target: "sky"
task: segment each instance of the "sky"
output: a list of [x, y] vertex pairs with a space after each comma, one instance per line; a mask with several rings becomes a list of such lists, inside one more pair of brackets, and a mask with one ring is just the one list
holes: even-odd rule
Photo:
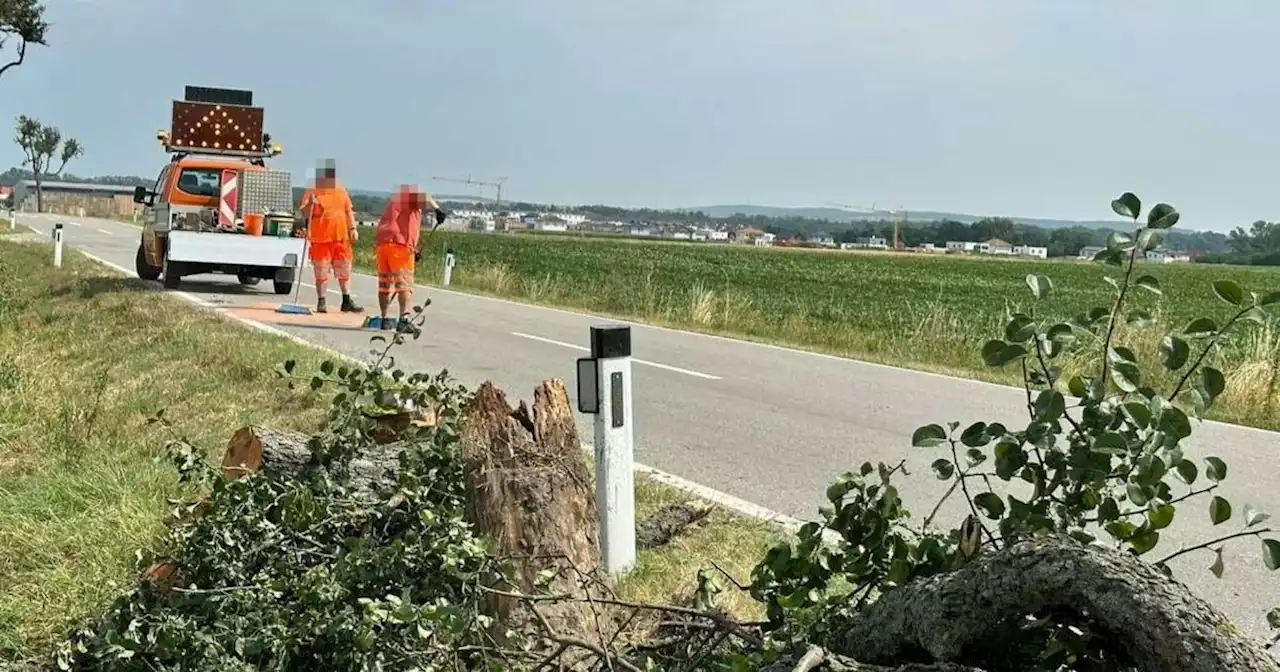
[[[1280, 79], [1270, 75], [1280, 56], [1280, 3], [1273, 0], [737, 0], [218, 0], [46, 0], [49, 46], [30, 48], [25, 64], [0, 77], [0, 115], [31, 115], [82, 141], [86, 153], [67, 170], [80, 175], [157, 173], [165, 158], [154, 137], [186, 84], [251, 89], [265, 111], [266, 129], [285, 149], [273, 166], [291, 171], [300, 185], [322, 158], [333, 158], [349, 187], [382, 190], [413, 181], [437, 193], [478, 193], [475, 188], [434, 182], [432, 176], [507, 177], [504, 198], [554, 203], [670, 207], [722, 204], [899, 206], [916, 210], [1088, 219], [1108, 218], [1110, 200], [1125, 190], [1178, 207], [1188, 228], [1223, 230], [1276, 215]], [[20, 163], [17, 145], [0, 145], [0, 166]]]

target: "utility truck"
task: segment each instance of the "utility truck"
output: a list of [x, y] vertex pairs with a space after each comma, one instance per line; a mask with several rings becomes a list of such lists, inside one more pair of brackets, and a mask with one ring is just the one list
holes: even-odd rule
[[304, 252], [303, 230], [294, 227], [292, 181], [289, 172], [267, 168], [266, 160], [279, 155], [282, 151], [263, 130], [263, 108], [253, 106], [252, 91], [187, 86], [183, 100], [173, 100], [170, 129], [158, 131], [156, 136], [171, 159], [159, 172], [154, 188], [136, 187], [133, 200], [144, 207], [143, 229], [136, 259], [137, 276], [150, 280], [163, 279], [163, 287], [176, 290], [184, 277], [209, 273], [233, 275], [244, 285], [256, 285], [261, 280], [270, 280], [277, 295], [291, 292]]

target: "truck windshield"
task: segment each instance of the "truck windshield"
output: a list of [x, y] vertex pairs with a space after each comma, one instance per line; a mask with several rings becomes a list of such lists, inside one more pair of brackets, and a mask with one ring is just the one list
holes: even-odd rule
[[208, 197], [218, 197], [220, 193], [221, 170], [212, 168], [190, 168], [182, 170], [179, 177], [178, 186], [179, 190], [190, 195]]

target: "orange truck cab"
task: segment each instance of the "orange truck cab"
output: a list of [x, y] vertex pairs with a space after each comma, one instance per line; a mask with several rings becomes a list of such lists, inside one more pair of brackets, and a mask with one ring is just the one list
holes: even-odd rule
[[185, 99], [173, 101], [171, 128], [156, 135], [171, 159], [160, 171], [153, 189], [136, 187], [133, 200], [145, 207], [143, 230], [136, 258], [136, 270], [140, 278], [154, 280], [162, 278], [165, 288], [177, 289], [183, 277], [207, 273], [234, 275], [243, 285], [256, 285], [262, 278], [271, 280], [276, 294], [291, 292], [304, 250], [303, 232], [293, 227], [291, 174], [266, 167], [265, 161], [281, 151], [262, 130], [263, 109], [252, 105], [252, 92], [187, 86]]

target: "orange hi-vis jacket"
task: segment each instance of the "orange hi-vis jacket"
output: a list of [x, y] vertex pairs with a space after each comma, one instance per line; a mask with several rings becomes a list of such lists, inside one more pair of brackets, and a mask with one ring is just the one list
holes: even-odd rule
[[308, 234], [310, 241], [314, 244], [336, 242], [347, 242], [349, 239], [348, 228], [354, 220], [353, 206], [347, 189], [337, 184], [331, 187], [312, 187], [305, 192], [301, 200], [301, 210], [309, 215]]

